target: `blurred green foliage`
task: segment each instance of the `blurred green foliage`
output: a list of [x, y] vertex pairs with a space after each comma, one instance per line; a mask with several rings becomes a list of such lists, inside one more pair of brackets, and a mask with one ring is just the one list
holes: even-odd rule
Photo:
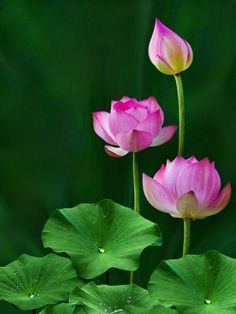
[[[236, 124], [235, 93], [236, 65], [235, 16], [236, 0], [45, 0], [1, 0], [0, 5], [0, 177], [1, 191], [0, 224], [1, 265], [8, 263], [24, 252], [38, 256], [44, 254], [40, 238], [40, 232], [49, 214], [56, 208], [73, 206], [81, 202], [95, 202], [106, 197], [127, 206], [132, 206], [131, 155], [116, 160], [106, 155], [103, 149], [104, 143], [94, 134], [90, 112], [100, 110], [109, 110], [111, 99], [118, 99], [125, 95], [142, 99], [154, 94], [164, 110], [167, 124], [177, 123], [178, 119], [176, 90], [174, 78], [160, 74], [149, 61], [147, 47], [153, 29], [155, 17], [159, 17], [164, 23], [190, 42], [194, 52], [194, 61], [190, 69], [182, 74], [186, 98], [186, 157], [193, 154], [199, 158], [207, 156], [216, 163], [224, 185], [230, 179], [233, 187], [233, 195], [229, 206], [219, 215], [193, 223], [191, 252], [198, 253], [212, 248], [236, 258], [236, 199], [234, 189], [236, 173], [235, 162], [236, 150], [235, 146]], [[164, 243], [163, 248], [149, 248], [143, 253], [141, 269], [136, 277], [138, 284], [145, 286], [150, 274], [161, 259], [178, 257], [181, 253], [182, 222], [153, 209], [142, 196], [142, 211], [144, 216], [158, 223], [163, 233]], [[167, 158], [173, 159], [177, 151], [177, 137], [161, 147], [147, 149], [139, 154], [140, 170], [152, 175]], [[113, 270], [111, 274], [113, 282], [127, 283], [128, 273]], [[1, 302], [0, 312], [13, 314], [21, 312]]]

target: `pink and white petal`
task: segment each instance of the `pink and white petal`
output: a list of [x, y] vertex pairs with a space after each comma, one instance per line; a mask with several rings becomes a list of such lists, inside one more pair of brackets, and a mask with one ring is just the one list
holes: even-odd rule
[[[181, 177], [184, 170], [192, 165], [190, 163], [182, 157], [181, 156], [177, 156], [172, 162], [168, 161], [165, 168], [163, 168], [162, 173], [158, 171], [153, 178], [163, 185], [176, 200], [177, 201], [184, 193], [178, 196], [176, 184], [178, 177]], [[186, 191], [187, 192], [191, 190]]]
[[114, 145], [116, 145], [116, 142], [113, 135], [112, 134], [109, 127], [109, 114], [110, 113], [101, 111], [101, 112], [92, 112], [94, 131], [95, 129], [96, 134], [108, 143]]
[[145, 106], [138, 104], [136, 104], [136, 105], [126, 111], [128, 113], [134, 117], [140, 122], [141, 122], [147, 118], [148, 116], [148, 110]]
[[142, 131], [134, 130], [133, 130], [126, 132], [122, 132], [118, 134], [117, 133], [116, 140], [119, 146], [123, 149], [127, 151], [137, 152], [149, 147], [152, 142], [152, 136], [150, 133]]
[[207, 216], [213, 215], [219, 212], [225, 208], [229, 202], [231, 195], [231, 184], [229, 181], [227, 184], [222, 190], [219, 194], [217, 198], [210, 204], [207, 211], [206, 210]]
[[196, 219], [197, 215], [198, 202], [195, 195], [193, 191], [191, 191], [189, 192], [184, 194], [178, 201], [176, 206], [181, 218], [189, 218]]
[[156, 100], [154, 96], [150, 96], [149, 98], [142, 100], [139, 101], [139, 103], [146, 107], [147, 109], [148, 107], [148, 111], [150, 114], [159, 110], [160, 110], [161, 114], [162, 122], [163, 124], [164, 119], [164, 115], [163, 111], [161, 107]]
[[154, 28], [148, 48], [148, 54], [151, 61], [155, 66], [155, 63], [156, 59], [158, 52], [157, 54], [159, 44], [160, 36], [157, 25], [157, 20], [156, 20]]
[[154, 139], [151, 146], [158, 146], [163, 144], [170, 140], [174, 135], [176, 131], [177, 127], [176, 125], [171, 125], [169, 126], [163, 127], [158, 134]]
[[165, 177], [166, 165], [164, 164], [162, 164], [161, 168], [158, 170], [154, 177], [155, 180], [162, 185], [165, 186]]
[[155, 180], [145, 174], [143, 174], [143, 190], [146, 197], [150, 204], [155, 208], [163, 212], [165, 212], [171, 214], [175, 214], [177, 215], [178, 213], [176, 209], [175, 204], [165, 188]]
[[151, 39], [149, 44], [148, 51], [148, 52], [150, 59], [155, 66], [156, 58], [159, 55], [161, 55], [161, 41], [163, 36], [172, 36], [176, 35], [173, 31], [168, 28], [158, 19], [156, 19], [154, 28]]
[[115, 109], [110, 113], [109, 118], [109, 126], [111, 131], [114, 135], [114, 136], [121, 132], [126, 132], [136, 128], [139, 124], [139, 121], [134, 117], [126, 112], [119, 110], [115, 110]]
[[196, 163], [192, 164], [183, 171], [181, 175], [176, 179], [176, 183], [177, 193], [179, 197], [186, 193], [193, 190], [198, 201], [199, 207], [200, 210], [208, 207], [211, 202], [216, 198], [220, 190], [220, 186], [221, 184], [219, 175], [213, 165], [209, 162], [208, 158], [204, 158], [204, 159]]
[[153, 138], [155, 138], [160, 131], [162, 126], [162, 121], [160, 109], [150, 115], [142, 122], [141, 122], [137, 128], [137, 130], [145, 131], [151, 134], [152, 134]]
[[106, 152], [109, 156], [117, 158], [122, 157], [128, 154], [130, 152], [123, 150], [123, 149], [119, 147], [115, 147], [107, 145], [105, 145], [104, 148]]

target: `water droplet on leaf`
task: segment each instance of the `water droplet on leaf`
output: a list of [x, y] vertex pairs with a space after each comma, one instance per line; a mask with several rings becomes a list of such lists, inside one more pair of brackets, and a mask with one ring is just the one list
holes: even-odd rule
[[23, 289], [22, 288], [20, 282], [17, 282], [16, 284], [16, 288], [19, 290]]
[[129, 304], [132, 302], [132, 297], [130, 296], [129, 295], [126, 301], [128, 305]]
[[98, 249], [99, 253], [105, 253], [105, 249], [104, 248], [100, 248]]
[[205, 304], [209, 304], [208, 305], [212, 303], [213, 302], [209, 299], [205, 299]]

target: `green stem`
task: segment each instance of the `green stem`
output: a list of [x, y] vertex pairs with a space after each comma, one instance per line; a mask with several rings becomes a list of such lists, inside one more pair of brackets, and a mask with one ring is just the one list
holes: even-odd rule
[[[138, 163], [137, 154], [135, 153], [133, 153], [133, 181], [134, 199], [134, 211], [138, 213], [140, 213], [140, 205], [139, 188], [139, 178]], [[134, 279], [135, 273], [132, 271], [131, 270], [130, 277], [130, 284], [134, 284]]]
[[140, 208], [139, 193], [139, 178], [138, 163], [137, 154], [135, 153], [133, 153], [133, 180], [134, 198], [134, 212], [135, 210], [138, 214], [140, 212]]
[[189, 253], [190, 241], [190, 235], [191, 223], [191, 219], [189, 218], [185, 218], [183, 219], [184, 227], [184, 234], [183, 251], [183, 256], [187, 255]]
[[[174, 75], [174, 76], [176, 84], [178, 98], [179, 118], [179, 131], [178, 152], [178, 156], [182, 156], [184, 152], [184, 148], [185, 128], [185, 124], [184, 103], [184, 94], [182, 80], [180, 74], [179, 74]], [[189, 251], [190, 241], [190, 227], [191, 221], [192, 220], [184, 218], [186, 219], [183, 219], [184, 225], [184, 229], [183, 250], [183, 256], [187, 255]]]
[[178, 98], [179, 116], [179, 137], [178, 150], [178, 154], [179, 156], [183, 155], [184, 149], [184, 143], [185, 129], [184, 110], [184, 94], [182, 80], [180, 74], [179, 74], [174, 75], [174, 76], [176, 84]]

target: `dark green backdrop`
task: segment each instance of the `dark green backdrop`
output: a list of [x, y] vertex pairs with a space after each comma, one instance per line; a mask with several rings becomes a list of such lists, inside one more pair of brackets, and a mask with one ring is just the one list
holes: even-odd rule
[[[149, 61], [147, 48], [156, 16], [189, 41], [194, 51], [194, 61], [190, 69], [183, 73], [183, 79], [186, 97], [186, 156], [194, 155], [199, 158], [207, 156], [216, 163], [224, 184], [230, 179], [234, 191], [236, 173], [235, 162], [236, 109], [235, 101], [236, 45], [235, 37], [236, 19], [236, 0], [222, 0], [132, 0], [6, 0], [0, 2], [0, 173], [1, 195], [0, 222], [0, 264], [5, 265], [23, 252], [38, 255], [44, 254], [40, 238], [40, 232], [48, 216], [55, 208], [72, 206], [80, 202], [94, 202], [104, 198], [110, 198], [122, 204], [132, 206], [132, 196], [131, 155], [117, 160], [109, 157], [103, 151], [104, 142], [93, 133], [91, 111], [109, 110], [111, 100], [127, 95], [141, 99], [154, 95], [165, 111], [167, 125], [178, 122], [176, 91], [173, 78], [159, 73]], [[230, 204], [221, 214], [193, 224], [191, 252], [196, 253], [213, 248], [236, 258], [236, 198], [234, 193]], [[139, 285], [145, 285], [152, 270], [162, 258], [171, 258], [180, 256], [182, 229], [181, 221], [158, 212], [147, 203], [142, 194], [142, 208], [144, 216], [158, 222], [163, 233], [164, 243], [162, 248], [149, 248], [142, 256], [142, 269], [149, 270], [136, 275]], [[177, 149], [177, 137], [161, 147], [149, 149], [140, 153], [140, 169], [151, 176], [167, 158], [174, 159]], [[19, 311], [1, 302], [0, 313], [19, 313]], [[113, 280], [119, 278], [119, 282], [126, 282], [125, 273], [112, 271]]]

